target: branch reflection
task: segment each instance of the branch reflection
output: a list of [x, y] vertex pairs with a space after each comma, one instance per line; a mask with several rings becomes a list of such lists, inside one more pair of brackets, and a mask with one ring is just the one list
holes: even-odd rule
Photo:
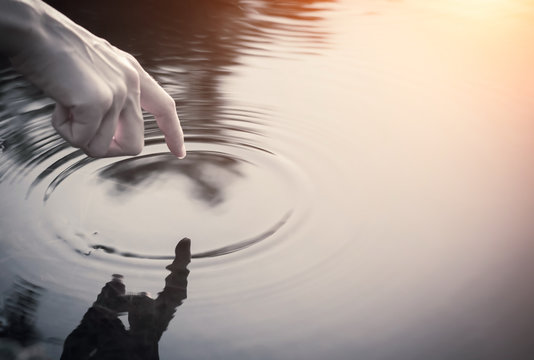
[[224, 202], [226, 186], [238, 177], [244, 176], [239, 168], [240, 163], [238, 159], [225, 154], [205, 152], [191, 152], [186, 159], [179, 160], [169, 154], [159, 154], [143, 156], [116, 162], [99, 172], [100, 179], [111, 182], [112, 186], [109, 190], [110, 196], [130, 195], [133, 190], [140, 191], [151, 191], [150, 185], [159, 185], [167, 181], [174, 182], [180, 177], [186, 177], [194, 187], [191, 192], [194, 197], [212, 207]]

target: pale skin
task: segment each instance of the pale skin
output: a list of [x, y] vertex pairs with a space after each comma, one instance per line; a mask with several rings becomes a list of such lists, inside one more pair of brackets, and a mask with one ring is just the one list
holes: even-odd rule
[[73, 146], [79, 148], [91, 157], [107, 157], [140, 154], [144, 145], [144, 131], [142, 109], [152, 113], [164, 135], [169, 150], [180, 159], [186, 156], [184, 137], [173, 98], [144, 70], [133, 56], [117, 48], [78, 25], [51, 7], [39, 0], [0, 0], [0, 52], [8, 55], [14, 68], [56, 102], [52, 118], [52, 124], [58, 133]]

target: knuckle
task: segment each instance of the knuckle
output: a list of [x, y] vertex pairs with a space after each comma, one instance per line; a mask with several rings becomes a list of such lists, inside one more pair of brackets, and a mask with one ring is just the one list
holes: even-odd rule
[[176, 110], [176, 104], [174, 99], [168, 94], [166, 94], [164, 101], [164, 106], [166, 111], [171, 112], [177, 111]]
[[138, 73], [132, 66], [128, 65], [124, 68], [124, 73], [125, 83], [129, 93], [130, 92], [137, 94], [140, 93], [140, 78]]
[[116, 98], [122, 101], [123, 100], [125, 99], [128, 91], [128, 88], [126, 84], [120, 84], [120, 83], [116, 85], [114, 93], [114, 98]]
[[120, 50], [120, 54], [126, 59], [129, 64], [130, 64], [135, 68], [139, 66], [140, 66], [139, 63], [135, 57], [129, 53], [124, 51]]
[[124, 52], [123, 53], [124, 55], [127, 60], [132, 64], [138, 64], [138, 62], [136, 58], [132, 55], [130, 53]]
[[104, 112], [108, 110], [112, 106], [113, 102], [113, 96], [112, 92], [108, 89], [100, 89], [93, 92], [88, 98], [86, 105], [89, 107], [100, 110]]
[[102, 38], [98, 38], [94, 40], [92, 44], [94, 49], [111, 49], [112, 47], [112, 45], [106, 40]]

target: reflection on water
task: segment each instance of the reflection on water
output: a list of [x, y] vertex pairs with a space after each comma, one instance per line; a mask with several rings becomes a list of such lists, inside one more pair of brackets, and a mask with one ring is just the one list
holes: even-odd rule
[[[113, 279], [104, 286], [93, 305], [86, 312], [79, 326], [70, 333], [66, 339], [61, 359], [65, 360], [69, 359], [76, 360], [89, 358], [94, 359], [159, 359], [158, 342], [174, 316], [176, 309], [187, 298], [187, 277], [189, 272], [186, 268], [190, 261], [190, 239], [182, 239], [176, 247], [174, 261], [166, 268], [172, 272], [165, 280], [165, 287], [158, 295], [156, 299], [152, 299], [145, 293], [126, 295], [125, 286], [122, 281], [122, 275], [113, 275]], [[120, 313], [128, 313], [128, 321], [130, 326], [127, 331], [118, 317]]]
[[[156, 182], [163, 182], [178, 176], [184, 176], [194, 183], [194, 189], [191, 193], [195, 197], [203, 201], [210, 206], [216, 206], [224, 201], [224, 192], [225, 184], [235, 176], [243, 176], [238, 167], [240, 161], [225, 154], [200, 154], [194, 154], [183, 161], [179, 161], [169, 155], [165, 156], [149, 156], [141, 158], [130, 159], [115, 163], [101, 171], [99, 175], [103, 180], [110, 181], [114, 184], [110, 196], [126, 196], [134, 188], [141, 188], [145, 190]], [[221, 171], [213, 171], [221, 168], [225, 173]]]
[[[249, 54], [269, 56], [264, 45], [289, 38], [289, 51], [305, 50], [323, 44], [326, 34], [309, 21], [322, 19], [316, 13], [321, 9], [311, 6], [317, 1], [277, 2], [243, 2], [231, 0], [213, 1], [171, 1], [161, 0], [149, 6], [141, 2], [115, 1], [111, 3], [99, 1], [68, 2], [59, 0], [49, 2], [98, 35], [104, 36], [117, 46], [134, 54], [145, 68], [152, 74], [177, 101], [179, 114], [187, 133], [188, 139], [238, 141], [232, 133], [254, 133], [260, 131], [246, 124], [255, 124], [261, 121], [257, 113], [260, 109], [253, 109], [228, 107], [219, 86], [223, 76], [231, 74], [231, 67], [239, 64], [240, 57]], [[4, 60], [4, 69], [0, 76], [1, 111], [2, 119], [13, 119], [12, 123], [3, 121], [1, 136], [4, 149], [9, 149], [9, 162], [23, 163], [26, 167], [14, 169], [6, 163], [0, 168], [0, 177], [13, 176], [18, 172], [37, 165], [67, 148], [62, 140], [50, 128], [45, 118], [49, 118], [54, 104], [28, 84], [10, 69], [6, 69]], [[154, 120], [151, 116], [145, 120], [145, 132], [147, 137], [162, 136]], [[288, 24], [263, 16], [271, 13], [303, 22], [303, 24]]]
[[39, 337], [35, 325], [36, 310], [39, 304], [39, 299], [40, 295], [43, 290], [42, 288], [23, 279], [18, 279], [14, 284], [8, 296], [4, 301], [4, 305], [0, 312], [2, 319], [0, 323], [0, 338], [13, 340], [24, 346], [28, 346], [36, 342]]
[[[160, 0], [153, 2], [49, 1], [89, 29], [133, 54], [175, 99], [188, 144], [188, 158], [180, 161], [169, 155], [152, 115], [145, 114], [145, 149], [139, 157], [94, 160], [65, 144], [49, 125], [53, 102], [25, 81], [2, 59], [0, 71], [0, 289], [4, 299], [1, 329], [5, 353], [56, 359], [70, 352], [102, 354], [117, 350], [124, 358], [151, 357], [158, 351], [162, 359], [449, 359], [520, 360], [533, 358], [531, 325], [534, 321], [533, 242], [533, 143], [534, 85], [530, 70], [534, 57], [534, 3], [530, 0], [490, 1], [423, 0], [329, 1], [297, 0]], [[178, 238], [192, 238], [187, 306], [173, 313], [185, 296], [185, 285], [169, 292], [172, 283], [186, 284], [185, 266], [163, 271]], [[165, 276], [167, 287], [155, 301], [142, 293], [158, 293]], [[95, 293], [112, 274], [122, 274], [112, 278], [94, 302]], [[128, 311], [130, 330], [121, 323], [123, 312]]]

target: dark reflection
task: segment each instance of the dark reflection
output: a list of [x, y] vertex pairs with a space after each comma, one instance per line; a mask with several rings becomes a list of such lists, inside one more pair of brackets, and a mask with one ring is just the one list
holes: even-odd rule
[[[95, 33], [106, 38], [115, 45], [132, 53], [158, 80], [178, 102], [178, 112], [190, 133], [215, 134], [225, 133], [224, 127], [214, 127], [230, 116], [222, 108], [227, 104], [219, 86], [223, 77], [232, 73], [234, 66], [241, 63], [243, 55], [266, 56], [284, 56], [288, 54], [274, 53], [268, 46], [274, 43], [286, 43], [288, 52], [309, 52], [314, 48], [324, 46], [327, 34], [322, 27], [316, 24], [322, 17], [319, 12], [325, 6], [318, 6], [332, 1], [300, 0], [283, 1], [195, 0], [159, 0], [154, 2], [110, 1], [83, 0], [79, 2], [52, 0], [49, 2]], [[151, 121], [147, 127], [148, 134], [160, 132]]]
[[[88, 309], [79, 326], [66, 338], [61, 359], [66, 360], [98, 359], [131, 360], [152, 360], [159, 359], [158, 342], [174, 316], [176, 309], [187, 298], [187, 277], [189, 273], [187, 266], [191, 260], [190, 245], [190, 239], [184, 238], [176, 245], [174, 261], [166, 268], [172, 272], [165, 280], [165, 286], [156, 299], [152, 299], [145, 293], [131, 295], [126, 293], [124, 284], [121, 275], [113, 275], [113, 279], [103, 287], [92, 307]], [[127, 331], [118, 315], [128, 312], [128, 320], [130, 327]]]
[[[261, 0], [253, 1], [231, 0], [159, 0], [151, 2], [133, 2], [125, 0], [117, 0], [112, 2], [101, 0], [83, 0], [75, 2], [63, 0], [49, 0], [47, 2], [96, 34], [110, 40], [113, 44], [133, 53], [147, 65], [161, 61], [179, 66], [193, 65], [197, 69], [207, 72], [223, 74], [230, 73], [226, 67], [240, 63], [238, 57], [250, 50], [265, 50], [265, 44], [284, 39], [290, 41], [298, 38], [308, 42], [293, 45], [303, 47], [312, 47], [326, 41], [327, 32], [314, 22], [324, 19], [321, 11], [326, 9], [326, 5], [334, 0]], [[205, 83], [209, 88], [213, 87], [209, 83]], [[201, 85], [198, 89], [207, 89]]]
[[216, 206], [224, 201], [224, 191], [227, 183], [237, 177], [244, 176], [238, 167], [240, 163], [239, 159], [222, 153], [202, 152], [191, 152], [186, 159], [180, 160], [169, 154], [156, 154], [133, 158], [114, 163], [99, 172], [99, 178], [111, 181], [113, 185], [111, 193], [114, 196], [127, 195], [134, 189], [147, 189], [149, 185], [159, 181], [171, 180], [181, 176], [188, 178], [195, 187], [192, 193], [196, 198], [203, 201], [210, 206]]
[[14, 284], [10, 293], [5, 300], [3, 308], [0, 311], [0, 339], [8, 339], [14, 341], [19, 345], [26, 347], [34, 343], [39, 340], [39, 335], [35, 327], [36, 313], [39, 303], [39, 298], [43, 292], [43, 288], [21, 278], [19, 278]]

